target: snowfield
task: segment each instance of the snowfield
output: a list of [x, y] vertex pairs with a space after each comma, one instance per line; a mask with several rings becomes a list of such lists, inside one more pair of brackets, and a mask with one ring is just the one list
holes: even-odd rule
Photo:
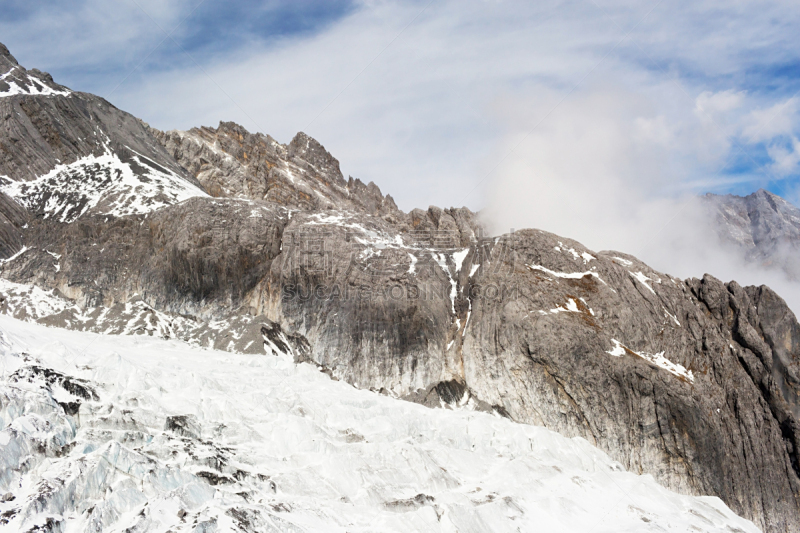
[[115, 336], [55, 329], [0, 316], [2, 375], [0, 385], [0, 531], [119, 532], [311, 531], [328, 532], [666, 532], [757, 532], [753, 524], [736, 516], [717, 498], [680, 496], [661, 487], [649, 476], [634, 476], [583, 439], [568, 439], [545, 429], [524, 425], [484, 413], [427, 408], [352, 387], [333, 380], [309, 364], [294, 364], [287, 355], [247, 355], [208, 350], [146, 336]]

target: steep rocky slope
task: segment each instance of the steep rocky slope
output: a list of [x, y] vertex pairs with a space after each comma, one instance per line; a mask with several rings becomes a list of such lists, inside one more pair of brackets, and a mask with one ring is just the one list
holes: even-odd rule
[[[85, 158], [118, 157], [137, 179], [163, 189], [126, 186], [126, 172], [109, 172], [86, 204], [45, 199], [41, 192], [59, 190], [47, 179], [60, 163], [54, 160], [30, 175], [9, 169], [0, 208], [9, 235], [0, 272], [4, 279], [56, 291], [48, 296], [63, 303], [26, 308], [27, 289], [5, 285], [3, 312], [90, 331], [136, 332], [175, 337], [238, 352], [265, 347], [268, 354], [288, 346], [296, 360], [312, 362], [338, 380], [428, 405], [487, 411], [588, 439], [632, 471], [652, 474], [660, 483], [685, 494], [714, 494], [767, 532], [786, 532], [800, 529], [798, 450], [800, 326], [783, 301], [766, 287], [744, 287], [712, 278], [677, 280], [621, 253], [597, 253], [567, 239], [533, 229], [487, 238], [474, 214], [465, 208], [401, 211], [373, 185], [342, 177], [337, 160], [315, 141], [300, 133], [287, 146], [231, 123], [183, 132], [158, 132], [115, 110], [120, 122], [104, 123], [109, 140], [61, 161], [66, 165]], [[0, 99], [0, 105], [20, 106], [28, 99], [53, 112], [53, 124], [72, 124], [68, 108], [91, 97], [70, 94], [14, 94]], [[56, 172], [62, 183], [96, 183], [93, 164]], [[45, 137], [47, 122], [30, 122], [25, 145]], [[141, 141], [127, 164], [122, 160], [134, 129]], [[120, 191], [148, 201], [127, 205], [106, 191]], [[76, 134], [66, 125], [59, 132], [62, 144]], [[191, 192], [160, 195], [173, 184]], [[100, 116], [91, 114], [77, 123], [100, 124]], [[0, 129], [0, 142], [9, 144], [9, 131]], [[20, 161], [34, 158], [23, 151], [12, 156]], [[162, 170], [142, 169], [146, 158]]]
[[800, 281], [800, 210], [779, 196], [762, 189], [747, 196], [721, 195], [708, 194], [703, 197], [704, 202], [715, 222], [715, 229], [723, 241], [732, 244], [742, 252], [747, 260], [766, 267], [783, 270], [792, 281]]
[[[58, 229], [56, 222], [34, 223], [28, 232], [41, 231], [29, 249], [3, 265], [4, 276], [66, 291], [81, 305], [104, 305], [108, 311], [77, 308], [67, 324], [60, 307], [43, 317], [51, 322], [94, 331], [134, 331], [136, 326], [151, 334], [195, 340], [232, 350], [280, 344], [261, 328], [274, 320], [295, 340], [294, 357], [316, 363], [339, 380], [428, 404], [490, 411], [588, 439], [633, 471], [652, 473], [662, 484], [688, 494], [717, 494], [738, 512], [771, 531], [792, 531], [796, 515], [797, 383], [798, 325], [787, 308], [770, 290], [724, 285], [711, 277], [685, 282], [654, 272], [631, 257], [620, 254], [596, 254], [571, 241], [536, 231], [523, 231], [462, 249], [435, 248], [429, 243], [407, 242], [384, 221], [353, 214], [303, 213], [272, 220], [244, 201], [195, 199], [130, 222], [116, 221], [114, 230], [91, 236], [88, 219], [67, 225], [71, 248], [61, 256], [42, 243]], [[204, 213], [195, 203], [213, 204], [206, 216], [192, 217], [192, 233], [157, 229], [169, 211]], [[238, 233], [213, 240], [219, 220], [243, 232], [276, 239], [264, 243], [261, 263], [246, 258], [252, 244]], [[132, 305], [141, 307], [128, 318], [108, 320], [108, 313]], [[238, 326], [234, 317], [244, 314], [259, 318]], [[136, 247], [119, 247], [119, 234], [137, 243]], [[8, 313], [20, 307], [7, 289]], [[186, 317], [157, 318], [162, 311], [181, 313]], [[270, 261], [266, 249], [279, 251]], [[248, 222], [265, 225], [248, 230]], [[232, 342], [239, 336], [250, 344]], [[189, 234], [197, 240], [181, 242]]]
[[63, 222], [92, 214], [115, 215], [140, 214], [196, 196], [206, 196], [200, 184], [166, 152], [141, 121], [94, 95], [72, 91], [55, 83], [50, 75], [34, 69], [29, 71], [18, 64], [5, 46], [0, 45], [0, 207], [2, 230], [0, 234], [0, 250], [15, 251], [19, 242], [18, 228], [25, 215], [18, 208], [7, 208], [9, 196], [34, 217], [55, 218]]

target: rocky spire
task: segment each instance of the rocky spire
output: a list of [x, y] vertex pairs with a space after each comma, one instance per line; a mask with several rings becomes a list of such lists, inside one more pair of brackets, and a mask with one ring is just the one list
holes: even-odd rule
[[313, 166], [318, 172], [326, 177], [340, 187], [345, 187], [346, 183], [340, 170], [339, 161], [335, 158], [316, 140], [302, 132], [298, 132], [288, 146], [289, 157], [297, 157]]
[[19, 65], [17, 61], [4, 44], [0, 43], [0, 62], [7, 62], [14, 66], [18, 66]]

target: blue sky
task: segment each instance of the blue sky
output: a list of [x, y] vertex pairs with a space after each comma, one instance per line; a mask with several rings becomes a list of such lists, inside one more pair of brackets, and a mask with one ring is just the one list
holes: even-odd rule
[[[4, 4], [3, 25], [16, 26], [7, 43], [17, 54], [34, 61], [41, 59], [52, 74], [66, 83], [90, 92], [104, 90], [110, 84], [126, 77], [141, 63], [132, 76], [132, 82], [147, 73], [191, 67], [196, 59], [205, 62], [237, 51], [253, 43], [267, 44], [290, 38], [302, 38], [324, 30], [329, 25], [351, 13], [356, 7], [353, 1], [331, 0], [221, 2], [209, 0], [202, 1], [168, 2], [173, 7], [166, 10], [143, 1], [130, 1], [104, 5], [98, 2], [76, 1], [48, 1], [32, 3], [20, 0], [6, 0]], [[70, 28], [63, 32], [57, 31], [44, 42], [29, 38], [41, 27], [62, 30], [59, 19], [66, 20]], [[107, 34], [117, 25], [128, 26], [126, 38], [115, 40]], [[99, 49], [109, 42], [112, 46], [104, 53]], [[87, 18], [93, 22], [81, 26], [80, 21]], [[87, 12], [93, 15], [84, 18]]]
[[[552, 167], [546, 178], [570, 180], [569, 172], [580, 173], [590, 187], [619, 178], [626, 188], [644, 189], [650, 195], [712, 192], [746, 194], [763, 186], [797, 203], [800, 198], [800, 31], [800, 7], [789, 3], [744, 1], [736, 2], [515, 1], [487, 0], [396, 2], [378, 0], [249, 2], [125, 0], [111, 3], [94, 0], [35, 3], [5, 0], [0, 25], [0, 38], [24, 66], [50, 71], [58, 81], [75, 89], [98, 93], [160, 129], [187, 128], [231, 119], [287, 142], [301, 129], [317, 138], [341, 160], [344, 172], [378, 184], [406, 209], [430, 204], [465, 205], [477, 209], [498, 201], [496, 183], [513, 178], [539, 184], [544, 152], [568, 159], [591, 153], [614, 153], [599, 171], [595, 165]], [[578, 116], [576, 129], [564, 130]]]

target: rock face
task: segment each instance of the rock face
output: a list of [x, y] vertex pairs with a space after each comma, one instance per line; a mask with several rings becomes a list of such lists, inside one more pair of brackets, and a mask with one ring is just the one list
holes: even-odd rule
[[[338, 380], [433, 406], [483, 410], [588, 439], [635, 473], [649, 473], [666, 486], [687, 494], [714, 494], [767, 532], [788, 532], [800, 529], [799, 427], [800, 327], [785, 303], [767, 287], [742, 287], [707, 277], [683, 281], [655, 271], [632, 257], [616, 252], [595, 253], [568, 239], [532, 229], [488, 239], [475, 215], [465, 208], [402, 211], [374, 185], [344, 179], [335, 158], [303, 133], [286, 145], [231, 123], [183, 132], [157, 132], [94, 97], [71, 92], [67, 95], [19, 93], [0, 98], [0, 108], [36, 107], [35, 122], [24, 112], [11, 119], [13, 129], [0, 129], [0, 143], [9, 147], [14, 130], [19, 139], [2, 167], [7, 176], [0, 199], [1, 277], [49, 290], [64, 303], [28, 312], [15, 285], [4, 289], [5, 312], [78, 328], [171, 336], [240, 352], [263, 346], [267, 353], [290, 351], [297, 360], [313, 362]], [[56, 153], [37, 124], [58, 124], [58, 142], [70, 150]], [[55, 195], [60, 183], [75, 183], [77, 197]], [[87, 123], [97, 127], [95, 143], [80, 144]]]
[[282, 145], [268, 135], [250, 133], [242, 127], [232, 122], [221, 122], [217, 129], [205, 127], [193, 129], [187, 132], [178, 131], [162, 132], [151, 128], [153, 133], [177, 161], [192, 173], [212, 196], [245, 198], [270, 202], [295, 209], [306, 210], [351, 207], [375, 215], [401, 215], [390, 195], [385, 198], [375, 184], [364, 185], [360, 180], [344, 180], [339, 167], [339, 162], [315, 140], [300, 132], [288, 145]]
[[[392, 233], [362, 251], [358, 245], [349, 255], [335, 252], [347, 248], [343, 227], [354, 222], [328, 219], [324, 233], [331, 244], [326, 270], [321, 256], [316, 268], [301, 264], [306, 248], [273, 262], [269, 285], [270, 304], [258, 309], [309, 339], [314, 361], [351, 383], [436, 405], [443, 403], [493, 410], [516, 420], [550, 427], [570, 436], [582, 436], [610, 453], [632, 471], [650, 473], [675, 490], [697, 494], [715, 494], [768, 531], [791, 531], [797, 526], [798, 488], [797, 450], [800, 440], [797, 424], [800, 328], [784, 302], [766, 287], [742, 289], [734, 281], [726, 285], [710, 276], [685, 282], [654, 271], [634, 258], [617, 253], [595, 254], [575, 242], [530, 229], [462, 249], [448, 251], [393, 244]], [[321, 218], [311, 214], [305, 226]]]
[[783, 270], [791, 280], [800, 281], [800, 210], [782, 198], [763, 189], [744, 197], [732, 195], [721, 195], [708, 194], [702, 197], [716, 223], [716, 230], [723, 241], [730, 243], [742, 250], [747, 260], [764, 266]]
[[[485, 402], [502, 405], [512, 418], [556, 428], [564, 434], [582, 436], [618, 457], [629, 470], [653, 473], [663, 483], [683, 492], [716, 494], [767, 530], [790, 531], [797, 527], [798, 468], [796, 450], [800, 442], [797, 423], [798, 326], [787, 306], [766, 287], [741, 289], [735, 282], [724, 284], [710, 276], [684, 282], [656, 272], [629, 256], [611, 253], [592, 254], [576, 244], [545, 233], [527, 230], [500, 240], [472, 279], [476, 287], [507, 283], [519, 290], [514, 299], [479, 298], [471, 300], [472, 324], [464, 337], [462, 353], [466, 385]], [[576, 258], [564, 253], [567, 245], [582, 255]]]
[[69, 224], [50, 219], [35, 218], [24, 231], [25, 249], [4, 266], [16, 281], [54, 288], [84, 306], [110, 305], [141, 297], [159, 309], [174, 313], [203, 317], [218, 317], [240, 307], [244, 298], [269, 270], [271, 262], [280, 251], [280, 237], [287, 220], [286, 210], [276, 206], [260, 205], [245, 201], [228, 199], [218, 200], [200, 197], [145, 215], [115, 218], [103, 216], [83, 217]]

